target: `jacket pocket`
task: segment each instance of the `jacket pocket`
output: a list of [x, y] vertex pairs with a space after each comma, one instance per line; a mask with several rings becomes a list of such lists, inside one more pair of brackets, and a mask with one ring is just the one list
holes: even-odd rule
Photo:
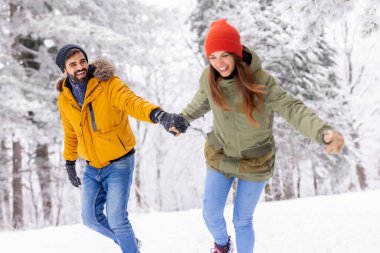
[[125, 151], [126, 149], [126, 148], [123, 142], [119, 136], [118, 134], [117, 137], [120, 143], [124, 149]]
[[268, 143], [261, 146], [248, 149], [241, 152], [243, 158], [245, 159], [260, 158], [272, 151], [272, 145], [269, 143]]
[[267, 173], [273, 170], [275, 155], [275, 154], [270, 144], [267, 145], [269, 146], [265, 145], [260, 147], [247, 150], [242, 152], [244, 158], [242, 159], [241, 160], [239, 168], [239, 172], [242, 173]]
[[215, 150], [221, 150], [223, 149], [223, 145], [218, 139], [213, 131], [207, 134], [207, 140], [210, 146]]
[[215, 169], [219, 169], [220, 162], [223, 154], [223, 150], [222, 149], [218, 150], [216, 150], [209, 144], [209, 140], [207, 140], [205, 144], [204, 152], [206, 160], [206, 163], [210, 166]]
[[95, 133], [93, 141], [94, 147], [97, 151], [98, 157], [101, 161], [109, 161], [125, 154], [126, 150], [125, 148], [125, 144], [123, 143], [118, 135], [118, 130], [120, 130], [116, 128], [106, 133], [100, 133], [99, 131]]

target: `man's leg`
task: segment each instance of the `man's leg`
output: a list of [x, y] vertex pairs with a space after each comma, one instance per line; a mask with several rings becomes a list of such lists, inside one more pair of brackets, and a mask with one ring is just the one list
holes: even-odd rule
[[226, 179], [226, 178], [223, 174], [213, 170], [208, 169], [206, 175], [205, 186], [204, 191], [203, 210], [203, 214], [204, 220], [208, 229], [212, 235], [214, 239], [217, 244], [222, 246], [227, 244], [229, 240], [226, 225], [225, 219], [223, 214], [227, 197], [233, 181], [233, 178]]
[[103, 214], [104, 207], [106, 200], [106, 193], [99, 179], [100, 170], [87, 165], [85, 171], [83, 178], [82, 203], [82, 219], [84, 224], [94, 230], [110, 238], [115, 241], [116, 239], [114, 234], [108, 223], [107, 217]]
[[115, 237], [123, 253], [138, 253], [138, 251], [135, 235], [131, 224], [128, 218], [127, 206], [128, 202], [133, 175], [134, 165], [134, 156], [130, 155], [123, 159], [113, 163], [105, 168], [104, 174], [102, 174], [103, 186], [107, 192], [106, 209], [109, 224], [115, 235]]

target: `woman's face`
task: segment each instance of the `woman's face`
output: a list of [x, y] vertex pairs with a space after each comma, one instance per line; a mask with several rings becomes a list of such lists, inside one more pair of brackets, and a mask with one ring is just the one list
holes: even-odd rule
[[217, 51], [212, 53], [209, 57], [210, 64], [211, 64], [213, 68], [217, 70], [222, 77], [228, 77], [234, 71], [235, 65], [235, 61], [232, 55], [225, 51]]

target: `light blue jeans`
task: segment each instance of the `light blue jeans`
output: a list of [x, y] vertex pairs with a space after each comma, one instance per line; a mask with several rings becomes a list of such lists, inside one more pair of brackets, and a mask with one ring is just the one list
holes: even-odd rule
[[[228, 243], [228, 234], [226, 226], [226, 222], [223, 214], [227, 197], [233, 182], [234, 178], [227, 179], [223, 174], [211, 169], [208, 169], [206, 174], [203, 205], [203, 216], [207, 227], [217, 244], [223, 246]], [[238, 253], [252, 253], [254, 248], [254, 241], [255, 239], [253, 225], [252, 223], [254, 211], [266, 182], [253, 182], [239, 179], [237, 187], [236, 196], [234, 204], [233, 217], [233, 222], [235, 230], [236, 240], [236, 245]]]
[[[101, 169], [97, 169], [88, 165], [86, 167], [83, 178], [82, 209], [82, 215], [83, 223], [87, 226], [103, 235], [108, 237], [115, 241], [120, 247], [123, 253], [139, 253], [134, 232], [128, 217], [127, 207], [134, 168], [134, 156], [133, 154], [116, 161]], [[104, 213], [104, 207], [106, 207], [106, 216]]]

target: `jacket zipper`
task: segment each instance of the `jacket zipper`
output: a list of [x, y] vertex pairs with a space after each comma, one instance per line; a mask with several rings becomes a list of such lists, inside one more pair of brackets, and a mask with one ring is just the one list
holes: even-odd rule
[[117, 136], [120, 142], [124, 149], [125, 151], [126, 149], [126, 148], [124, 144], [118, 135]]
[[90, 103], [88, 104], [89, 108], [90, 114], [92, 126], [94, 132], [98, 131], [97, 130], [96, 122], [95, 121], [95, 117], [92, 105], [92, 103]]

